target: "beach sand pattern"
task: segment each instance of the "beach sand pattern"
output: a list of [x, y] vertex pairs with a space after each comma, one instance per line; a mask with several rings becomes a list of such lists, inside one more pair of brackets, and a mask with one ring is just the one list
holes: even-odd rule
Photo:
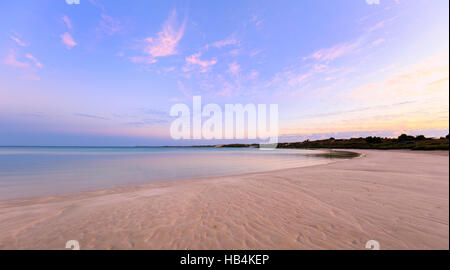
[[161, 182], [140, 186], [110, 189], [76, 194], [0, 201], [0, 249], [65, 249], [66, 241], [74, 239], [80, 242], [81, 249], [364, 249], [367, 241], [373, 239], [379, 242], [382, 249], [449, 249], [449, 160], [448, 151], [429, 152], [354, 150], [363, 156], [348, 160], [341, 160], [328, 164], [266, 172], [188, 180]]

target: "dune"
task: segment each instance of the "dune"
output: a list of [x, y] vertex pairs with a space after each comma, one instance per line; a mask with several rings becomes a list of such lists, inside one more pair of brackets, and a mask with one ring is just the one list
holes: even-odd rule
[[381, 249], [449, 249], [449, 151], [435, 151], [431, 152], [407, 151], [352, 150], [362, 154], [359, 158], [337, 161], [329, 164], [267, 172], [169, 182], [162, 182], [139, 186], [33, 198], [0, 201], [0, 249], [64, 249], [67, 241], [78, 240], [81, 249], [365, 249], [366, 241], [377, 240]]

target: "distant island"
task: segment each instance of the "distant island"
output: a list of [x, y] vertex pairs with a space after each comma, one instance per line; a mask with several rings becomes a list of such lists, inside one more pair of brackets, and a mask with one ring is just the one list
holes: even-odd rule
[[[344, 149], [384, 149], [382, 150], [397, 149], [424, 150], [449, 150], [449, 136], [438, 138], [428, 138], [423, 135], [414, 136], [403, 134], [395, 138], [386, 138], [371, 136], [364, 138], [336, 139], [332, 137], [328, 139], [310, 141], [309, 139], [302, 142], [294, 142], [278, 143], [277, 148], [298, 148], [302, 149], [321, 148]], [[215, 145], [215, 147], [247, 147], [258, 148], [259, 144], [228, 144], [224, 145]]]

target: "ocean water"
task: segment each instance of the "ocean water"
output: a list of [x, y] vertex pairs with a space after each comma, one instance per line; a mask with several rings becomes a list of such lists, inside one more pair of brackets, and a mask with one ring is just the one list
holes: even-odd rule
[[159, 181], [169, 181], [192, 178], [227, 175], [274, 170], [329, 163], [330, 159], [316, 156], [317, 150], [306, 150], [278, 149], [270, 151], [247, 148], [157, 148], [109, 147], [0, 147], [0, 200], [77, 192], [114, 187], [144, 184]]

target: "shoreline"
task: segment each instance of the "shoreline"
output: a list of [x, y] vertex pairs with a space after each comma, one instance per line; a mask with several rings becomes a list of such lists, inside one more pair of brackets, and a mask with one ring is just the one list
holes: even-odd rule
[[[0, 202], [5, 201], [19, 200], [22, 201], [50, 197], [65, 197], [85, 195], [93, 193], [113, 191], [116, 190], [125, 191], [129, 188], [131, 189], [151, 187], [151, 186], [166, 182], [169, 183], [174, 182], [207, 180], [208, 179], [224, 177], [235, 177], [244, 176], [250, 174], [254, 174], [280, 171], [290, 169], [324, 165], [343, 160], [360, 157], [357, 153], [345, 150], [325, 149], [298, 149], [296, 150], [313, 150], [318, 153], [312, 154], [305, 154], [303, 155], [321, 156], [324, 161], [323, 163], [302, 165], [286, 168], [270, 169], [259, 171], [226, 174], [196, 177], [186, 177], [170, 179], [162, 179], [139, 184], [118, 184], [114, 186], [110, 186], [86, 189], [77, 191], [64, 191], [52, 193], [49, 193], [38, 195], [23, 196], [1, 199]], [[287, 151], [296, 149], [282, 149]], [[145, 153], [136, 153], [139, 154], [147, 154]]]
[[0, 249], [63, 249], [66, 241], [74, 239], [79, 241], [82, 249], [364, 249], [366, 241], [373, 239], [379, 241], [382, 249], [448, 249], [448, 150], [438, 153], [398, 150], [387, 151], [347, 149], [362, 154], [359, 158], [339, 160], [326, 164], [245, 174], [161, 182], [148, 184], [32, 198], [0, 200]]

